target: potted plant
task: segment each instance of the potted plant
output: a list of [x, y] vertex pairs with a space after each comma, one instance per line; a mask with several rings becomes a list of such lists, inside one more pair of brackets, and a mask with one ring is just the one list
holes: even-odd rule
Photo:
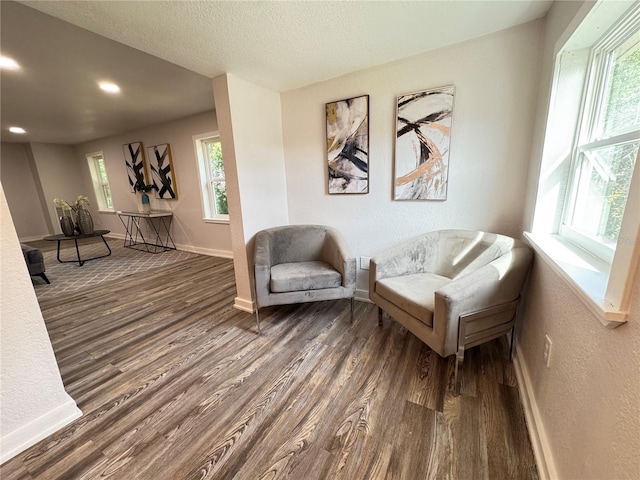
[[134, 184], [133, 189], [137, 196], [138, 202], [138, 211], [141, 213], [151, 213], [151, 208], [149, 192], [153, 190], [157, 190], [156, 185], [152, 184], [146, 184], [140, 179]]

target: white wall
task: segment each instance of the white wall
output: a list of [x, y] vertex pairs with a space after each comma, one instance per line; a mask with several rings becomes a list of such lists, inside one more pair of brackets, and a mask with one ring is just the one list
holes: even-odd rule
[[288, 219], [283, 147], [281, 103], [279, 94], [226, 73], [213, 79], [214, 96], [219, 119], [231, 223], [231, 233], [237, 293], [235, 307], [253, 312], [252, 271], [253, 236], [259, 231], [269, 227], [288, 224]]
[[[636, 275], [628, 323], [614, 330], [607, 330], [542, 258], [536, 258], [532, 274], [527, 310], [519, 337], [518, 361], [521, 365], [533, 414], [538, 420], [536, 428], [540, 436], [541, 448], [547, 452], [548, 469], [551, 476], [563, 479], [631, 479], [640, 477], [640, 342], [640, 270]], [[578, 23], [573, 17], [582, 18], [592, 2], [555, 2], [547, 16], [535, 138], [532, 150], [531, 169], [527, 191], [526, 228], [530, 228], [533, 217], [533, 206], [542, 156], [542, 148], [552, 80], [554, 53], [559, 39], [566, 39]], [[543, 357], [545, 335], [549, 335], [553, 342], [551, 368], [545, 368]]]
[[[520, 237], [521, 222], [535, 108], [542, 29], [541, 20], [473, 40], [282, 94], [285, 156], [290, 223], [326, 223], [341, 230], [357, 256], [370, 256], [403, 240], [429, 231], [446, 228], [481, 229]], [[396, 97], [401, 94], [450, 84], [455, 85], [455, 89], [448, 197], [444, 202], [408, 202], [392, 201], [393, 163]], [[370, 193], [366, 195], [327, 195], [327, 175], [324, 104], [328, 102], [364, 94], [370, 94]], [[367, 272], [358, 271], [358, 295], [367, 296]]]
[[57, 430], [81, 415], [73, 399], [65, 392], [51, 344], [19, 244], [3, 191], [0, 187], [0, 291], [0, 464]]
[[76, 157], [73, 147], [68, 145], [36, 143], [29, 143], [28, 152], [32, 157], [32, 161], [35, 165], [36, 171], [34, 175], [34, 181], [40, 184], [45, 203], [44, 208], [56, 233], [61, 233], [59, 219], [53, 199], [60, 198], [70, 202], [74, 201], [79, 195], [87, 195], [88, 191], [81, 170], [82, 166]]
[[5, 188], [6, 200], [13, 215], [16, 231], [21, 241], [28, 241], [41, 238], [50, 234], [49, 230], [40, 201], [40, 195], [34, 179], [26, 149], [27, 144], [1, 142], [0, 178]]
[[[201, 253], [226, 256], [231, 255], [231, 242], [228, 224], [208, 223], [203, 220], [203, 212], [199, 187], [200, 182], [193, 140], [194, 135], [217, 131], [218, 127], [215, 112], [211, 111], [174, 121], [138, 130], [121, 135], [88, 142], [75, 146], [75, 158], [81, 165], [87, 192], [93, 200], [91, 205], [97, 205], [86, 160], [86, 154], [102, 151], [109, 180], [115, 210], [130, 210], [137, 211], [136, 196], [130, 189], [124, 159], [123, 145], [134, 142], [143, 142], [146, 156], [148, 147], [166, 143], [170, 144], [179, 199], [173, 200], [151, 198], [152, 208], [173, 211], [172, 238], [179, 248]], [[124, 234], [124, 228], [118, 217], [113, 213], [97, 212], [93, 214], [96, 225], [120, 234]]]

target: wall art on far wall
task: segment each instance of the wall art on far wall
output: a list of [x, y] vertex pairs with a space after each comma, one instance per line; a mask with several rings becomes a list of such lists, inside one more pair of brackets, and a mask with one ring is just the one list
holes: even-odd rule
[[369, 160], [368, 156], [369, 146], [369, 95], [364, 95], [349, 99], [333, 102], [326, 104], [326, 128], [328, 172], [328, 188], [329, 194], [363, 194], [369, 192]]
[[454, 94], [454, 86], [448, 86], [399, 96], [397, 100], [397, 129], [395, 151], [395, 180], [394, 191], [396, 200], [446, 200], [447, 196], [450, 140]]
[[156, 198], [173, 199], [177, 199], [178, 195], [172, 161], [170, 144], [162, 144], [156, 146], [148, 147], [148, 156], [149, 168], [151, 173], [151, 177], [156, 188], [155, 193]]
[[134, 191], [134, 185], [139, 181], [145, 184], [145, 167], [144, 148], [142, 142], [136, 142], [128, 144], [124, 144], [123, 148], [129, 184], [133, 193]]

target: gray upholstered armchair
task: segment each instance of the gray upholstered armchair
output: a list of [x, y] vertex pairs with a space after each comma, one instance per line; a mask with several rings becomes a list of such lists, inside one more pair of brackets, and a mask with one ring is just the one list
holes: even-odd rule
[[351, 317], [353, 313], [353, 303], [356, 281], [356, 260], [350, 248], [339, 231], [332, 227], [316, 225], [298, 225], [271, 228], [259, 232], [255, 238], [255, 259], [256, 320], [259, 333], [260, 329], [259, 309], [266, 306], [299, 303], [347, 298], [351, 298]]
[[520, 294], [527, 276], [533, 253], [523, 242], [505, 236], [483, 232], [459, 230], [442, 230], [423, 235], [377, 255], [370, 261], [369, 297], [379, 308], [379, 322], [381, 326], [383, 309], [442, 357], [457, 354], [455, 370], [457, 392], [459, 391], [458, 370], [463, 361], [465, 349], [511, 332], [511, 358], [513, 354], [513, 335]]
[[23, 253], [24, 258], [28, 268], [30, 276], [40, 276], [47, 284], [51, 284], [45, 273], [45, 265], [43, 255], [39, 249], [29, 246], [25, 244], [21, 244], [21, 248]]

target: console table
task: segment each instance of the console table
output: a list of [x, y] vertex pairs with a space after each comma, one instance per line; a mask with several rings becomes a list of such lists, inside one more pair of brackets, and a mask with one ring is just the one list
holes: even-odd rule
[[[67, 236], [63, 234], [59, 234], [45, 237], [43, 240], [48, 241], [57, 241], [57, 260], [61, 263], [78, 263], [81, 267], [87, 261], [110, 256], [112, 252], [104, 236], [111, 232], [108, 230], [96, 230], [90, 234], [80, 234], [71, 236]], [[96, 237], [100, 237], [109, 251], [106, 254], [89, 258], [81, 258], [78, 242], [79, 239], [89, 238], [93, 238]], [[60, 260], [60, 246], [62, 241], [66, 241], [69, 240], [74, 240], [75, 245], [77, 260]]]
[[124, 211], [118, 211], [117, 214], [125, 228], [125, 234], [124, 247], [131, 248], [152, 253], [157, 253], [169, 250], [175, 250], [176, 247], [170, 234], [170, 230], [173, 216], [172, 212], [168, 211], [153, 211], [147, 213]]

